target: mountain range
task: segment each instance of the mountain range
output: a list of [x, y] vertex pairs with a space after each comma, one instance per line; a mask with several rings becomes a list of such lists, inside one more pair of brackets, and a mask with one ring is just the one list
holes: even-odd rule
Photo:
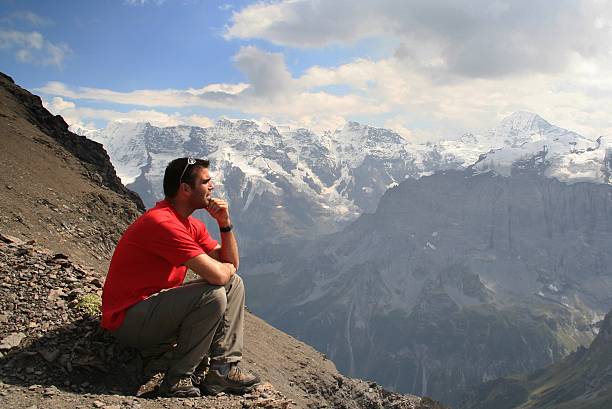
[[242, 120], [221, 120], [211, 128], [185, 127], [159, 128], [146, 124], [115, 124], [87, 135], [104, 144], [123, 181], [140, 193], [148, 207], [162, 196], [159, 187], [165, 164], [172, 158], [183, 156], [207, 157], [212, 161], [219, 190], [229, 198], [246, 257], [242, 267], [250, 291], [250, 306], [273, 324], [310, 343], [329, 356], [345, 374], [372, 378], [395, 390], [435, 396], [450, 404], [459, 405], [466, 390], [482, 382], [517, 372], [527, 372], [558, 361], [593, 340], [599, 322], [612, 305], [610, 259], [607, 248], [611, 235], [610, 145], [602, 138], [590, 139], [551, 124], [536, 114], [517, 111], [483, 134], [468, 133], [455, 140], [413, 145], [391, 131], [350, 122], [341, 130], [317, 134], [309, 130], [275, 127]]
[[349, 122], [344, 128], [319, 134], [306, 129], [293, 129], [243, 120], [221, 120], [209, 128], [185, 126], [159, 128], [146, 123], [112, 123], [102, 130], [74, 130], [104, 145], [123, 183], [138, 193], [149, 208], [162, 197], [161, 182], [166, 164], [175, 157], [192, 156], [211, 159], [218, 193], [227, 196], [232, 204], [237, 229], [247, 250], [262, 242], [278, 242], [285, 238], [316, 236], [337, 231], [361, 214], [375, 211], [378, 201], [385, 191], [406, 179], [415, 179], [442, 170], [472, 168], [480, 172], [492, 171], [506, 176], [513, 162], [530, 157], [539, 152], [546, 152], [546, 176], [571, 183], [581, 181], [608, 183], [612, 164], [609, 145], [601, 138], [593, 140], [550, 124], [536, 114], [517, 112], [502, 120], [493, 130], [483, 134], [466, 134], [457, 139], [423, 144], [410, 143], [393, 131]]
[[517, 372], [528, 372], [557, 361], [581, 346], [587, 346], [597, 332], [597, 323], [611, 307], [612, 261], [608, 246], [612, 239], [612, 187], [604, 184], [580, 183], [569, 185], [541, 175], [538, 169], [516, 168], [511, 177], [467, 170], [442, 172], [415, 180], [407, 180], [384, 194], [375, 213], [362, 215], [342, 231], [313, 241], [269, 249], [243, 261], [247, 283], [251, 289], [251, 307], [274, 325], [310, 343], [330, 357], [344, 373], [371, 377], [394, 390], [430, 394], [454, 407], [461, 402], [464, 390], [479, 383]]

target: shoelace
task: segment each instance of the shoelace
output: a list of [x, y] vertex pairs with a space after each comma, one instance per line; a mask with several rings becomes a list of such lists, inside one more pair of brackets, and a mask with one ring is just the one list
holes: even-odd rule
[[193, 387], [193, 385], [191, 377], [184, 377], [178, 380], [177, 386], [178, 388], [185, 387]]
[[242, 369], [237, 365], [233, 365], [230, 369], [227, 376], [228, 378], [239, 382], [245, 380], [249, 378], [248, 375], [244, 374], [243, 373]]

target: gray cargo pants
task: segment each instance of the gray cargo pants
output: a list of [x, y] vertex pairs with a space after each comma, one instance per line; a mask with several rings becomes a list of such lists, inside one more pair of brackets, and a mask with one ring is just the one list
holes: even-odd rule
[[145, 361], [157, 358], [157, 370], [165, 370], [166, 376], [176, 379], [191, 374], [207, 355], [214, 364], [239, 362], [242, 358], [244, 307], [245, 295], [243, 282], [237, 274], [224, 286], [211, 285], [202, 280], [188, 282], [178, 287], [159, 292], [129, 308], [121, 327], [113, 332], [120, 342], [140, 350]]

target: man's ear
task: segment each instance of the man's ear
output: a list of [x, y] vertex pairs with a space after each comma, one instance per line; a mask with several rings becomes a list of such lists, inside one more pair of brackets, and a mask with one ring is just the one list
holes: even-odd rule
[[185, 183], [181, 183], [179, 186], [179, 192], [184, 192], [188, 194], [191, 192], [191, 187], [189, 184]]

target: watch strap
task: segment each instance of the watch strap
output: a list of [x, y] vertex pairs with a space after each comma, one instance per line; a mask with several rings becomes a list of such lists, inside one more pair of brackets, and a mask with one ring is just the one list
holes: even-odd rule
[[223, 227], [219, 227], [219, 231], [223, 233], [229, 232], [233, 229], [233, 225], [231, 223], [230, 225]]

